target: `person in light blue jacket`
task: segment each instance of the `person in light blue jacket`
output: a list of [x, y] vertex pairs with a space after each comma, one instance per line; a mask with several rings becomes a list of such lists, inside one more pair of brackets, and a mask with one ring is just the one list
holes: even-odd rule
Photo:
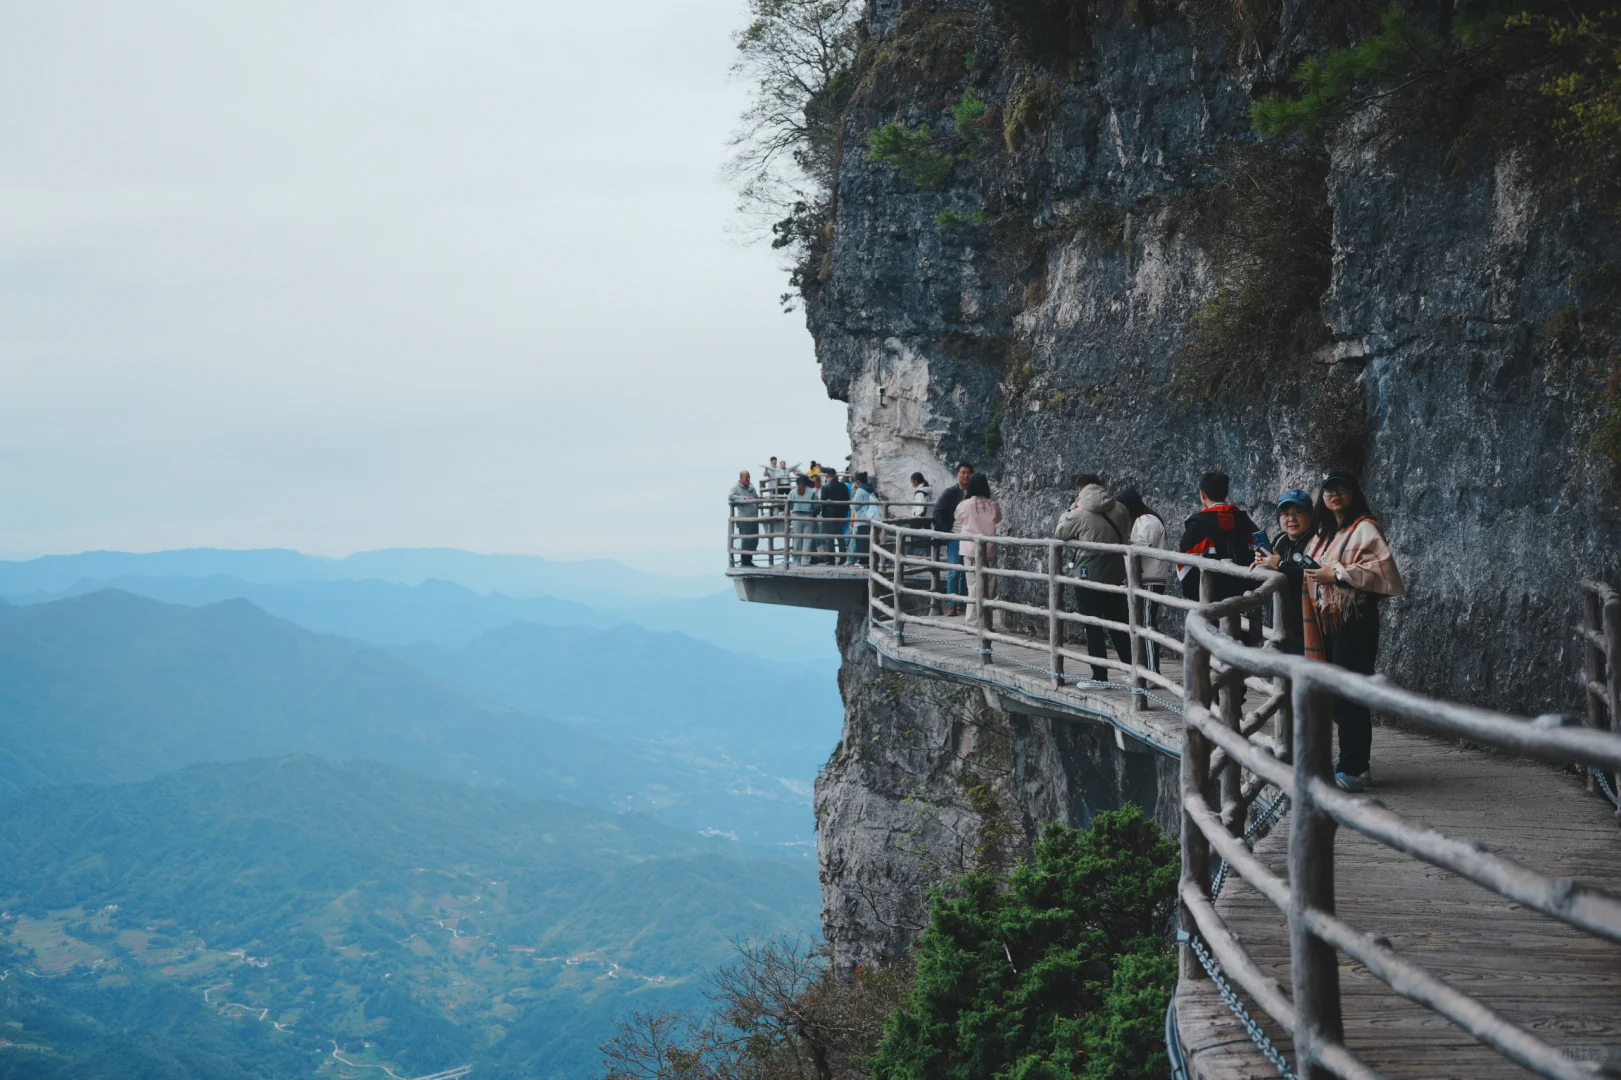
[[865, 560], [868, 554], [872, 523], [883, 519], [882, 505], [876, 494], [875, 485], [866, 472], [857, 472], [854, 477], [855, 483], [851, 498], [853, 502], [851, 528], [853, 543], [851, 556], [847, 561], [852, 565], [858, 565]]

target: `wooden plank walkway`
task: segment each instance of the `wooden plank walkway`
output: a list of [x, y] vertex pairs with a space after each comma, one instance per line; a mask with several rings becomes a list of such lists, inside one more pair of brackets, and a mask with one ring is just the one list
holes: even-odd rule
[[[1604, 1062], [1621, 1073], [1621, 949], [1449, 874], [1342, 828], [1337, 838], [1337, 913], [1355, 928], [1387, 937], [1398, 951], [1581, 1061]], [[1390, 808], [1454, 837], [1472, 838], [1541, 872], [1578, 879], [1621, 896], [1621, 832], [1607, 803], [1587, 793], [1581, 778], [1568, 771], [1390, 727], [1377, 727], [1373, 747], [1374, 797]], [[1347, 1047], [1392, 1080], [1475, 1080], [1532, 1075], [1476, 1042], [1434, 1014], [1397, 996], [1359, 965], [1342, 960], [1340, 972]], [[1208, 981], [1178, 986], [1177, 1020], [1192, 1075], [1209, 1080], [1276, 1077], [1276, 1070], [1265, 1060]], [[1290, 986], [1286, 927], [1278, 910], [1234, 874], [1216, 906], [1263, 972]], [[1284, 874], [1288, 818], [1255, 851], [1273, 871]], [[1267, 1019], [1263, 1025], [1292, 1061], [1288, 1036]], [[1265, 1017], [1250, 1001], [1251, 1014]]]
[[[1142, 746], [1174, 757], [1180, 754], [1182, 731], [1180, 715], [1149, 698], [1147, 710], [1134, 711], [1131, 691], [1072, 685], [1056, 687], [1048, 675], [1050, 656], [1046, 641], [1024, 646], [995, 641], [991, 664], [981, 663], [977, 632], [971, 628], [947, 629], [934, 625], [904, 624], [902, 644], [898, 646], [886, 626], [870, 626], [868, 641], [877, 652], [894, 665], [992, 688], [1006, 694], [1010, 711], [1033, 711], [1040, 715], [1049, 710], [1106, 723]], [[1166, 654], [1161, 665], [1162, 674], [1180, 684], [1181, 658]], [[1066, 677], [1091, 680], [1090, 666], [1070, 658], [1066, 660]], [[1180, 705], [1180, 694], [1150, 686], [1149, 691], [1161, 701]], [[1109, 681], [1125, 683], [1125, 675], [1112, 673]]]
[[[1573, 1061], [1605, 1062], [1621, 1075], [1621, 949], [1343, 828], [1337, 839], [1337, 912], [1356, 928], [1387, 937], [1399, 951], [1570, 1054]], [[1574, 878], [1621, 896], [1621, 834], [1608, 803], [1586, 792], [1582, 778], [1568, 771], [1391, 727], [1378, 727], [1373, 742], [1374, 797], [1399, 813], [1456, 837], [1474, 839], [1543, 873]], [[1134, 711], [1130, 692], [1052, 685], [1045, 641], [1023, 646], [996, 641], [992, 664], [982, 663], [974, 630], [907, 625], [899, 646], [886, 626], [871, 626], [868, 641], [888, 665], [985, 687], [1006, 699], [1003, 704], [1102, 722], [1162, 753], [1178, 757], [1182, 740], [1180, 715], [1156, 705], [1147, 712]], [[1359, 965], [1342, 959], [1341, 972], [1347, 1046], [1392, 1080], [1474, 1079], [1530, 1075], [1428, 1011], [1401, 999]], [[1178, 989], [1176, 1013], [1192, 1076], [1209, 1080], [1244, 1080], [1277, 1075], [1207, 980]], [[1216, 906], [1261, 968], [1287, 988], [1290, 983], [1287, 931], [1284, 917], [1235, 873]], [[1264, 863], [1284, 877], [1288, 818], [1256, 847]], [[1292, 1062], [1290, 1038], [1250, 1001], [1249, 1008]], [[1089, 678], [1090, 670], [1070, 659], [1068, 675]], [[1179, 679], [1180, 663], [1168, 655], [1164, 673]]]

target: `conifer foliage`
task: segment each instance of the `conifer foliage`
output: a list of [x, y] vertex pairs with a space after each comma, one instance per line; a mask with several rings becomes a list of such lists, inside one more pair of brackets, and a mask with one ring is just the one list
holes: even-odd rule
[[1050, 825], [1036, 845], [1032, 860], [1016, 869], [1005, 887], [988, 873], [969, 874], [932, 898], [930, 924], [915, 950], [916, 981], [907, 999], [892, 1017], [872, 1068], [875, 1080], [1117, 1080], [1163, 1075], [1166, 1067], [1160, 1029], [1175, 975], [1174, 954], [1165, 944], [1178, 870], [1178, 854], [1153, 821], [1134, 807], [1099, 815], [1089, 831]]

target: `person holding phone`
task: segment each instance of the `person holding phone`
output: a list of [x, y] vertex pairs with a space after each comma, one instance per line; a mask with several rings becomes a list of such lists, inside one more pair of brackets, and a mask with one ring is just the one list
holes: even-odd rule
[[[1326, 475], [1315, 510], [1315, 530], [1304, 554], [1314, 563], [1303, 570], [1302, 608], [1305, 656], [1364, 674], [1374, 673], [1379, 639], [1379, 605], [1383, 598], [1405, 596], [1405, 586], [1388, 543], [1353, 472], [1337, 468]], [[1344, 790], [1359, 792], [1371, 787], [1371, 715], [1367, 708], [1336, 696], [1332, 713], [1339, 735], [1339, 758], [1335, 768], [1335, 782]]]
[[1302, 597], [1303, 574], [1308, 567], [1317, 565], [1307, 558], [1305, 549], [1311, 541], [1315, 519], [1312, 496], [1305, 489], [1293, 488], [1284, 491], [1278, 498], [1275, 511], [1280, 530], [1275, 538], [1269, 539], [1263, 531], [1255, 534], [1256, 548], [1252, 567], [1279, 570], [1286, 579], [1282, 630], [1285, 636], [1279, 648], [1297, 656], [1303, 652]]

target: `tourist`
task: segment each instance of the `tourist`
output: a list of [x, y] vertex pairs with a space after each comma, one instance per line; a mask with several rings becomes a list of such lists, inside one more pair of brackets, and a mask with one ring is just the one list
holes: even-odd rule
[[[980, 594], [985, 601], [993, 598], [995, 578], [984, 570], [995, 564], [995, 545], [971, 539], [962, 539], [958, 553], [970, 576], [966, 621], [969, 626], [982, 626], [988, 630], [995, 626], [990, 610], [982, 610], [972, 597]], [[995, 536], [1002, 517], [1001, 507], [992, 498], [988, 480], [981, 474], [973, 474], [953, 513], [959, 532], [968, 536]]]
[[823, 470], [826, 478], [822, 488], [822, 529], [834, 564], [838, 563], [847, 550], [846, 535], [849, 521], [851, 493], [850, 488], [840, 478], [835, 470]]
[[857, 472], [854, 477], [855, 487], [852, 493], [852, 546], [849, 561], [850, 565], [859, 565], [866, 561], [873, 522], [883, 520], [882, 506], [877, 497], [874, 484], [866, 472]]
[[[1179, 547], [1183, 553], [1232, 562], [1247, 568], [1253, 561], [1254, 534], [1259, 530], [1247, 513], [1228, 501], [1230, 481], [1226, 473], [1212, 471], [1204, 474], [1199, 483], [1199, 497], [1202, 509], [1187, 519]], [[1213, 583], [1213, 600], [1223, 600], [1246, 592], [1249, 586], [1246, 579], [1219, 573]], [[1196, 567], [1184, 566], [1179, 570], [1184, 598], [1200, 600], [1200, 573]]]
[[[1126, 508], [1132, 519], [1130, 542], [1135, 546], [1165, 550], [1167, 530], [1162, 517], [1146, 505], [1139, 492], [1133, 487], [1128, 487], [1115, 494], [1116, 501]], [[1139, 562], [1139, 584], [1146, 591], [1161, 595], [1165, 592], [1174, 567], [1170, 560], [1143, 556]], [[1145, 599], [1142, 605], [1144, 625], [1151, 630], [1159, 630], [1160, 605], [1151, 599]], [[1150, 637], [1146, 641], [1149, 666], [1156, 672], [1160, 671], [1160, 651], [1158, 643]]]
[[795, 479], [794, 488], [786, 498], [789, 515], [788, 524], [794, 563], [807, 566], [812, 552], [818, 523], [816, 513], [817, 509], [816, 492], [811, 488], [809, 478], [799, 474]]
[[[1133, 523], [1129, 511], [1106, 490], [1096, 474], [1083, 474], [1075, 479], [1077, 496], [1057, 524], [1056, 536], [1062, 540], [1121, 545], [1129, 543]], [[1089, 657], [1106, 658], [1108, 642], [1112, 641], [1118, 659], [1128, 664], [1132, 661], [1131, 635], [1124, 625], [1129, 621], [1126, 595], [1078, 585], [1073, 587], [1076, 609], [1082, 615], [1122, 624], [1119, 628], [1107, 628], [1089, 623], [1085, 625]], [[1123, 585], [1126, 581], [1125, 557], [1122, 553], [1081, 549], [1075, 551], [1069, 573], [1086, 581], [1107, 585]], [[1091, 676], [1096, 683], [1108, 681], [1108, 668], [1093, 663]]]
[[[955, 511], [966, 494], [971, 478], [974, 474], [974, 466], [966, 461], [959, 464], [956, 474], [956, 483], [945, 490], [936, 501], [931, 512], [931, 518], [934, 529], [942, 533], [951, 533], [959, 530], [956, 522]], [[966, 596], [966, 584], [962, 571], [952, 570], [947, 573], [946, 591], [948, 595]], [[959, 566], [962, 562], [959, 541], [947, 541], [946, 549], [948, 563]], [[947, 610], [947, 614], [961, 614], [960, 605], [951, 605]]]
[[[1374, 673], [1379, 637], [1379, 605], [1382, 598], [1405, 596], [1405, 588], [1392, 553], [1354, 473], [1337, 468], [1326, 475], [1315, 511], [1316, 529], [1305, 554], [1317, 565], [1303, 570], [1303, 631], [1305, 656], [1367, 675]], [[1332, 714], [1339, 734], [1339, 757], [1334, 770], [1337, 785], [1355, 793], [1371, 787], [1371, 717], [1368, 708], [1335, 695]]]
[[1303, 572], [1312, 563], [1305, 554], [1311, 541], [1315, 521], [1312, 498], [1306, 490], [1292, 487], [1280, 494], [1275, 512], [1281, 530], [1271, 542], [1271, 552], [1257, 549], [1253, 565], [1258, 568], [1279, 570], [1285, 577], [1281, 632], [1284, 636], [1279, 646], [1282, 651], [1297, 655], [1303, 653], [1302, 600]]
[[924, 474], [920, 472], [914, 472], [910, 478], [911, 489], [910, 500], [912, 515], [909, 524], [915, 528], [924, 528], [929, 519], [933, 500], [933, 493]]
[[728, 500], [734, 520], [734, 528], [739, 537], [738, 548], [742, 553], [736, 565], [753, 567], [753, 552], [757, 549], [759, 528], [757, 519], [759, 508], [759, 495], [751, 483], [751, 473], [747, 470], [742, 470], [738, 482], [729, 493]]

